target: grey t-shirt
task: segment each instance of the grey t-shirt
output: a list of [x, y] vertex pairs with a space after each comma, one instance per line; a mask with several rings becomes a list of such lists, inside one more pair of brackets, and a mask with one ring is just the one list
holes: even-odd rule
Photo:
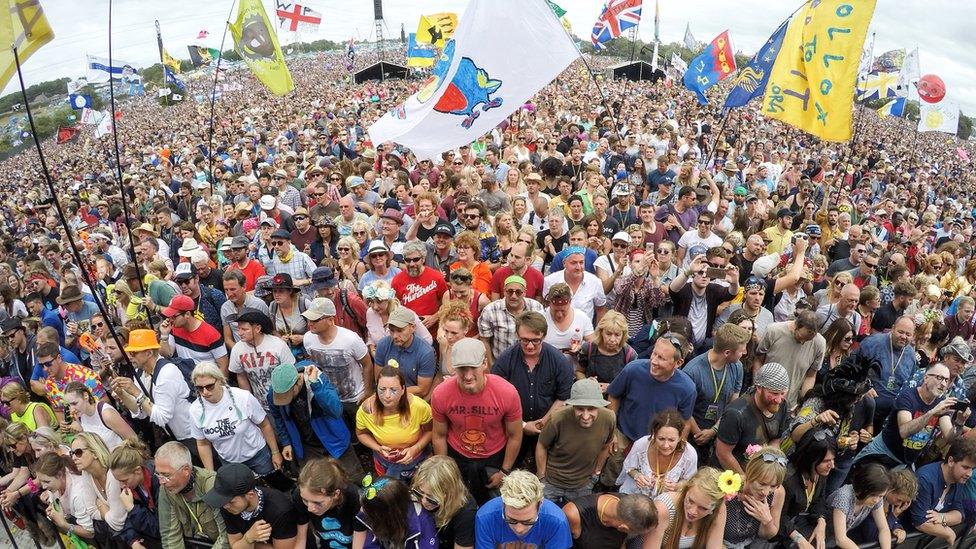
[[[233, 340], [236, 342], [240, 340], [238, 332], [237, 317], [240, 311], [231, 300], [226, 300], [220, 310], [220, 315], [224, 325], [230, 327]], [[242, 308], [252, 308], [260, 310], [270, 316], [270, 312], [266, 303], [261, 299], [248, 294], [245, 299], [244, 304]]]

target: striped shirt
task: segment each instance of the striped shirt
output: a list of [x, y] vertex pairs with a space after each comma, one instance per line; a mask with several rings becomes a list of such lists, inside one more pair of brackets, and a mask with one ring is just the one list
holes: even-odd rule
[[183, 328], [173, 327], [168, 341], [176, 356], [196, 362], [205, 361], [216, 361], [228, 354], [222, 335], [212, 326], [203, 321], [198, 328], [191, 332]]

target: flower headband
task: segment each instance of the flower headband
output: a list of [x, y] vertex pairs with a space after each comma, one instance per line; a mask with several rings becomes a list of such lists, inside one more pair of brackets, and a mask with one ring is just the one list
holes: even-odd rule
[[932, 309], [927, 309], [923, 311], [915, 314], [913, 318], [916, 327], [921, 326], [934, 321], [940, 317], [939, 313]]
[[379, 287], [371, 285], [364, 288], [363, 295], [366, 300], [370, 300], [377, 299], [375, 300], [385, 301], [393, 299], [395, 296], [393, 289], [388, 287]]
[[362, 494], [367, 500], [371, 500], [376, 497], [377, 492], [383, 488], [388, 483], [390, 479], [386, 477], [379, 478], [374, 482], [372, 475], [367, 474], [362, 481]]

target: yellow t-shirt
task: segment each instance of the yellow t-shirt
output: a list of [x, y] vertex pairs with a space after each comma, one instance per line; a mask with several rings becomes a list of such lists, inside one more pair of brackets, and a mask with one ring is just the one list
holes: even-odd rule
[[383, 416], [383, 425], [377, 425], [373, 414], [365, 412], [361, 405], [356, 416], [356, 429], [370, 432], [379, 444], [392, 448], [400, 448], [407, 447], [415, 443], [421, 437], [421, 426], [428, 425], [432, 422], [432, 415], [430, 405], [422, 399], [413, 395], [409, 395], [409, 405], [410, 413], [409, 422], [405, 425], [401, 423], [399, 412]]

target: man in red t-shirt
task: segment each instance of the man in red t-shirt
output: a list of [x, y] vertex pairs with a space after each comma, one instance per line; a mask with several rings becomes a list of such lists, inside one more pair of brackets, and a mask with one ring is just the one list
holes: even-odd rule
[[539, 298], [544, 284], [544, 278], [541, 272], [530, 265], [534, 244], [520, 241], [513, 244], [507, 257], [507, 265], [498, 268], [492, 276], [490, 288], [492, 302], [501, 298], [506, 279], [513, 274], [521, 276], [526, 282], [526, 292], [525, 297], [541, 301]]
[[227, 270], [239, 270], [244, 274], [246, 282], [245, 286], [245, 290], [249, 292], [254, 290], [257, 278], [266, 274], [264, 266], [258, 261], [249, 258], [249, 249], [250, 241], [245, 235], [238, 235], [232, 239], [229, 252], [227, 254], [228, 258], [233, 261], [227, 268]]
[[440, 306], [442, 297], [448, 288], [442, 273], [437, 270], [426, 266], [424, 262], [427, 254], [427, 246], [418, 240], [411, 240], [404, 245], [403, 252], [403, 258], [406, 268], [391, 279], [391, 284], [400, 302], [419, 316], [429, 329], [436, 321], [436, 313]]
[[514, 465], [522, 440], [522, 411], [519, 396], [513, 385], [501, 377], [487, 373], [487, 362], [484, 344], [474, 338], [463, 338], [453, 345], [451, 351], [451, 363], [456, 375], [434, 388], [431, 401], [433, 420], [433, 446], [435, 455], [450, 455], [459, 464], [463, 479], [478, 504], [482, 505], [492, 497], [491, 491], [496, 490]]

